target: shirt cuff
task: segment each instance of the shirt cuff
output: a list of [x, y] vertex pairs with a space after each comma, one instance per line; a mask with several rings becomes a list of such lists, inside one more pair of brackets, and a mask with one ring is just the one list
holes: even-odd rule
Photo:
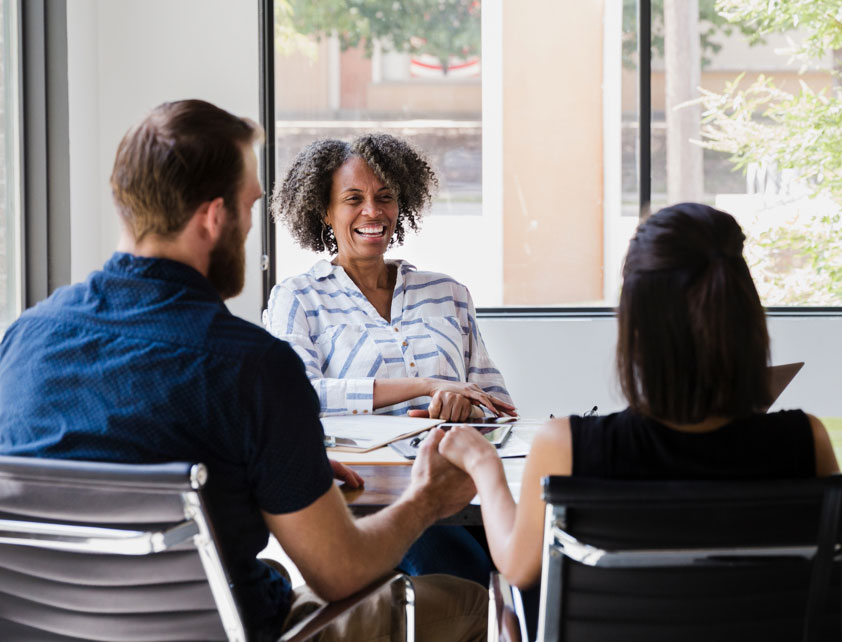
[[373, 414], [373, 398], [374, 378], [358, 379], [348, 380], [346, 391], [346, 405], [349, 414]]

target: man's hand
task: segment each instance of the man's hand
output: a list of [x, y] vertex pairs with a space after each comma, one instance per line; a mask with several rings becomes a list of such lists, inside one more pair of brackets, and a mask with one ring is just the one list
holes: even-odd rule
[[421, 443], [411, 473], [410, 485], [405, 494], [412, 497], [430, 511], [430, 517], [435, 521], [449, 516], [457, 512], [469, 503], [476, 493], [476, 489], [470, 477], [444, 459], [438, 452], [439, 444], [444, 436], [444, 431], [433, 428]]
[[482, 436], [479, 431], [472, 427], [463, 425], [453, 427], [446, 432], [439, 445], [439, 453], [447, 459], [453, 465], [470, 474], [475, 471], [479, 462], [486, 458], [495, 460], [500, 459], [494, 446]]
[[364, 481], [362, 477], [353, 470], [342, 463], [332, 459], [328, 459], [332, 469], [334, 478], [344, 482], [349, 488], [353, 489], [362, 488], [364, 485]]

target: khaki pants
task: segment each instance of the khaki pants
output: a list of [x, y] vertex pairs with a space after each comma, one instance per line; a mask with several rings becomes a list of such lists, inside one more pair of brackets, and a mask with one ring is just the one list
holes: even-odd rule
[[[488, 596], [488, 590], [477, 583], [447, 575], [426, 575], [412, 578], [415, 594], [416, 641], [421, 642], [458, 642], [486, 640]], [[333, 622], [315, 639], [321, 642], [388, 642], [390, 638], [391, 614], [391, 589], [387, 584]], [[292, 607], [284, 626], [286, 630], [324, 604], [307, 586], [294, 590]]]

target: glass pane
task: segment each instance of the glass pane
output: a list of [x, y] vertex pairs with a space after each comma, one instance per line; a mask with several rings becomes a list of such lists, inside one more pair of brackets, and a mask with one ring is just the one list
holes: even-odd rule
[[[439, 191], [418, 235], [409, 232], [404, 246], [392, 249], [388, 256], [407, 259], [421, 269], [445, 272], [469, 284], [475, 297], [486, 300], [493, 297], [484, 291], [484, 266], [469, 258], [464, 240], [471, 237], [478, 246], [492, 244], [495, 236], [490, 228], [486, 230], [482, 198], [482, 159], [481, 6], [478, 0], [394, 2], [390, 0], [361, 3], [339, 1], [275, 0], [276, 37], [275, 94], [277, 180], [281, 180], [294, 157], [308, 142], [327, 137], [349, 141], [362, 133], [383, 132], [402, 137], [426, 154], [439, 179]], [[320, 257], [296, 247], [283, 226], [279, 226], [277, 238], [277, 276], [279, 280], [307, 269]]]
[[0, 48], [0, 126], [0, 336], [21, 311], [20, 256], [21, 241], [20, 200], [19, 89], [18, 26], [17, 3], [12, 0], [3, 0], [0, 12], [0, 35], [2, 41]]
[[[350, 138], [362, 131], [383, 130], [408, 138], [429, 155], [443, 187], [419, 234], [391, 252], [426, 269], [447, 272], [469, 285], [478, 306], [615, 306], [619, 292], [621, 261], [638, 220], [638, 137], [637, 1], [590, 3], [468, 1], [371, 2], [278, 0], [277, 114], [279, 175], [301, 146], [324, 135]], [[768, 3], [747, 3], [736, 0], [666, 0], [652, 3], [652, 209], [683, 200], [703, 201], [735, 214], [747, 233], [746, 255], [765, 305], [842, 305], [842, 244], [837, 240], [842, 198], [842, 107], [839, 87], [842, 64], [842, 22], [799, 3], [780, 12]], [[471, 43], [464, 57], [414, 49], [418, 42], [434, 41], [421, 8], [434, 5], [451, 13], [450, 41]], [[305, 270], [316, 257], [296, 249], [279, 230], [278, 278]], [[559, 38], [558, 25], [566, 25], [565, 37]]]
[[[479, 307], [615, 305], [622, 257], [638, 217], [637, 136], [637, 80], [634, 0], [608, 3], [559, 3], [554, 0], [535, 0], [525, 3], [468, 0], [352, 3], [338, 0], [314, 2], [276, 1], [276, 106], [278, 174], [280, 178], [294, 154], [313, 139], [328, 136], [348, 139], [361, 132], [380, 129], [408, 138], [429, 156], [441, 182], [440, 192], [418, 235], [409, 236], [405, 245], [389, 252], [426, 269], [449, 273], [469, 286]], [[317, 258], [294, 247], [285, 230], [278, 229], [278, 279], [307, 269]], [[419, 50], [416, 45], [441, 40], [459, 45], [448, 50]], [[559, 38], [558, 24], [569, 25], [565, 38]]]
[[653, 134], [653, 199], [663, 203], [690, 200], [704, 201], [736, 216], [747, 236], [745, 255], [765, 306], [842, 306], [842, 249], [838, 232], [842, 202], [842, 96], [838, 87], [842, 58], [842, 29], [839, 20], [811, 3], [747, 3], [740, 0], [691, 0], [676, 2], [667, 0], [652, 18], [656, 56], [653, 66]]

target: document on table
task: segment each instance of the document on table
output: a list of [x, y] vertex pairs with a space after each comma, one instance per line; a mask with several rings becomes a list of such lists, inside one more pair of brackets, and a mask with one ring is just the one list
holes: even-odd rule
[[417, 418], [401, 416], [379, 415], [345, 415], [325, 417], [321, 419], [324, 430], [326, 442], [332, 442], [336, 445], [329, 446], [328, 451], [363, 453], [382, 447], [396, 440], [407, 438], [429, 429], [442, 422], [442, 419]]

